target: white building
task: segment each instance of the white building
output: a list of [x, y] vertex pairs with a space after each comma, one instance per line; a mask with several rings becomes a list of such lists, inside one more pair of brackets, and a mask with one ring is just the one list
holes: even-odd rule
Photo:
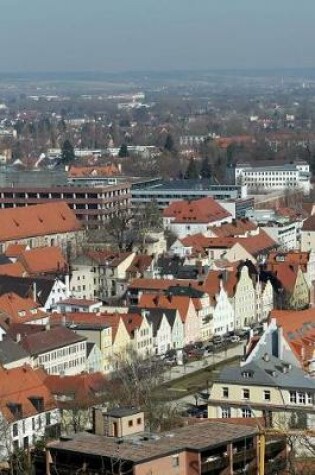
[[235, 182], [247, 185], [249, 191], [253, 190], [257, 191], [262, 190], [268, 191], [273, 190], [281, 190], [293, 188], [300, 189], [302, 190], [304, 194], [308, 194], [310, 190], [310, 173], [309, 166], [306, 162], [298, 161], [292, 164], [278, 165], [271, 165], [260, 167], [255, 167], [248, 164], [240, 164], [235, 167]]
[[6, 460], [14, 450], [31, 448], [37, 440], [42, 439], [47, 436], [54, 437], [58, 437], [58, 433], [60, 421], [60, 413], [52, 395], [44, 383], [41, 372], [37, 371], [26, 365], [22, 367], [1, 371], [0, 404], [0, 418], [1, 426], [0, 449], [0, 460]]

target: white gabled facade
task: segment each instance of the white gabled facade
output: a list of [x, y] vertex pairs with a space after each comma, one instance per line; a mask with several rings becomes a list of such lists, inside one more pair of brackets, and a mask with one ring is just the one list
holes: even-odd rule
[[230, 301], [228, 295], [223, 286], [222, 280], [220, 283], [220, 288], [219, 292], [215, 297], [215, 303], [213, 313], [213, 335], [223, 335], [230, 331], [233, 331], [235, 326], [234, 323], [235, 319], [233, 306]]

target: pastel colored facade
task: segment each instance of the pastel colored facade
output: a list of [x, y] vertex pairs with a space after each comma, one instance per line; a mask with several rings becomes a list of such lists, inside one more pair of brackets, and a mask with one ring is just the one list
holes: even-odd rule
[[300, 267], [297, 272], [297, 275], [294, 287], [292, 293], [287, 295], [286, 300], [286, 304], [287, 308], [292, 309], [303, 309], [309, 307], [310, 298], [310, 294], [308, 284], [303, 272]]
[[235, 292], [231, 300], [233, 304], [234, 309], [235, 323], [235, 329], [239, 329], [249, 325], [257, 321], [257, 317], [256, 294], [255, 289], [252, 278], [249, 274], [249, 269], [245, 264], [241, 269], [239, 273], [239, 277], [237, 282]]
[[153, 327], [152, 323], [147, 320], [145, 312], [141, 312], [141, 315], [123, 315], [122, 318], [129, 333], [130, 337], [130, 341], [131, 347], [135, 352], [139, 358], [146, 358], [154, 353], [154, 348]]
[[168, 350], [172, 348], [172, 329], [170, 324], [165, 314], [163, 314], [156, 325], [156, 330], [153, 320], [155, 317], [148, 316], [147, 318], [153, 323], [153, 327], [155, 330], [153, 334], [153, 340], [154, 344], [155, 354], [160, 355], [164, 355]]
[[[259, 367], [253, 362], [240, 368], [228, 368], [220, 373], [220, 380], [215, 382], [211, 389], [208, 404], [208, 418], [212, 419], [223, 418], [263, 418], [267, 426], [282, 430], [291, 429], [310, 429], [314, 426], [315, 414], [314, 410], [315, 382], [306, 377], [302, 371], [281, 360], [273, 360], [278, 361], [277, 370], [270, 369], [270, 384], [264, 376], [264, 370], [260, 374]], [[262, 359], [266, 358], [266, 362], [273, 358], [266, 355]], [[300, 385], [296, 387], [296, 381], [300, 381]], [[235, 375], [228, 377], [228, 373], [232, 375], [232, 371]], [[292, 373], [292, 384], [289, 383]], [[255, 375], [257, 371], [259, 375], [257, 379]], [[274, 378], [279, 378], [275, 384]], [[281, 377], [281, 373], [287, 377]]]
[[102, 297], [104, 299], [112, 297], [118, 298], [124, 295], [127, 289], [127, 284], [126, 273], [128, 269], [132, 263], [135, 257], [135, 253], [130, 253], [121, 258], [117, 257], [117, 263], [110, 263], [103, 267], [103, 273], [101, 274], [100, 283], [101, 287]]
[[274, 289], [269, 279], [265, 282], [258, 280], [256, 284], [255, 290], [256, 298], [256, 321], [261, 322], [265, 321], [269, 316], [274, 307]]
[[219, 290], [215, 297], [215, 303], [213, 313], [213, 318], [212, 322], [214, 335], [223, 335], [230, 331], [233, 331], [235, 327], [235, 317], [234, 310], [227, 293], [224, 288], [224, 284], [221, 279]]

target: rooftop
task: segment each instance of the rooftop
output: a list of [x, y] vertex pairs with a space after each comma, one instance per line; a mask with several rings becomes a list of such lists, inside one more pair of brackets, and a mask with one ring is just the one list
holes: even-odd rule
[[64, 451], [77, 452], [104, 457], [117, 457], [117, 447], [119, 442], [119, 454], [121, 459], [139, 463], [153, 459], [158, 458], [184, 450], [191, 450], [202, 451], [222, 445], [234, 440], [240, 440], [257, 434], [257, 429], [252, 427], [241, 425], [206, 421], [195, 425], [189, 425], [175, 430], [170, 433], [163, 433], [156, 435], [156, 437], [141, 438], [119, 439], [111, 437], [98, 436], [86, 433], [80, 433], [76, 435], [70, 440], [52, 443], [48, 445], [52, 450], [55, 448]]

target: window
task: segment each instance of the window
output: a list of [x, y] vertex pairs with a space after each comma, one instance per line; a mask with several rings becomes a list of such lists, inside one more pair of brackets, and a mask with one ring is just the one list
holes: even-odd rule
[[14, 423], [12, 427], [12, 431], [13, 437], [14, 437], [18, 436], [18, 424], [16, 423]]
[[32, 430], [35, 430], [35, 418], [32, 418]]
[[142, 419], [140, 418], [137, 419], [137, 423], [139, 426], [142, 422]]
[[270, 401], [271, 399], [271, 395], [270, 390], [264, 390], [264, 400], [266, 401]]
[[242, 408], [242, 417], [245, 418], [250, 418], [252, 417], [252, 413], [250, 408]]
[[301, 392], [298, 392], [298, 403], [301, 404], [305, 404], [306, 402], [306, 394]]
[[223, 398], [228, 398], [229, 396], [229, 389], [228, 387], [224, 387], [223, 386], [222, 391]]
[[172, 457], [172, 466], [174, 467], [178, 467], [179, 465], [179, 455], [175, 455], [173, 456]]
[[250, 393], [249, 389], [243, 389], [243, 399], [249, 400], [250, 398]]
[[221, 407], [221, 418], [231, 418], [231, 408], [229, 407]]
[[132, 427], [133, 425], [133, 420], [129, 420], [128, 423], [128, 427]]

